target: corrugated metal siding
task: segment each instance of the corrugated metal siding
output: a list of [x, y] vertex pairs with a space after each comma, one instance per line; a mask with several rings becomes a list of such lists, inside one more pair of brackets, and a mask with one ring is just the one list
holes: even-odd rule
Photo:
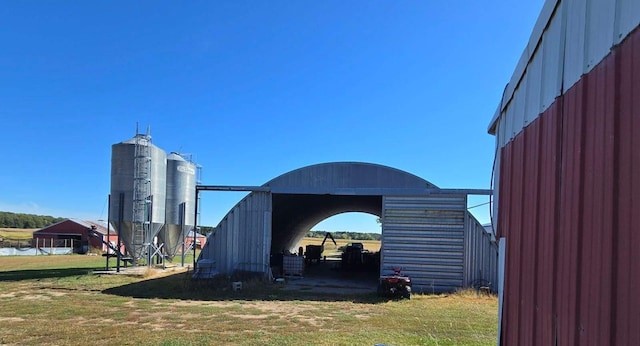
[[[584, 153], [583, 160], [583, 179], [582, 194], [583, 212], [581, 216], [583, 225], [580, 236], [582, 248], [578, 250], [581, 254], [579, 290], [580, 294], [578, 321], [578, 340], [582, 343], [590, 342], [601, 345], [609, 343], [611, 311], [610, 307], [612, 270], [611, 265], [612, 252], [613, 218], [614, 157], [615, 85], [615, 56], [611, 55], [600, 64], [579, 82], [586, 85], [582, 96], [585, 107], [582, 113], [572, 114], [575, 109], [565, 108], [565, 117], [577, 116], [583, 119], [583, 128], [582, 149]], [[592, 306], [599, 306], [595, 310]]]
[[504, 302], [501, 336], [506, 345], [571, 345], [575, 344], [612, 345], [640, 345], [640, 263], [631, 253], [640, 247], [640, 237], [635, 229], [640, 217], [640, 184], [634, 181], [640, 174], [640, 121], [637, 116], [640, 111], [640, 30], [636, 30], [626, 41], [560, 98], [533, 123], [502, 149], [501, 157], [499, 234], [507, 238]]
[[[512, 149], [510, 153], [510, 159], [506, 159], [504, 164], [508, 166], [512, 171], [510, 172], [511, 178], [508, 182], [511, 194], [504, 198], [505, 202], [510, 203], [509, 211], [502, 210], [501, 217], [509, 217], [509, 224], [504, 226], [507, 231], [507, 250], [505, 288], [505, 305], [509, 305], [513, 301], [517, 306], [520, 302], [519, 296], [521, 281], [522, 279], [520, 270], [522, 257], [518, 255], [521, 253], [522, 232], [511, 232], [512, 229], [521, 227], [522, 211], [523, 213], [522, 200], [514, 198], [523, 194], [523, 188], [524, 164], [513, 165], [511, 160], [515, 158], [524, 158], [524, 149], [523, 136], [520, 136], [513, 141]], [[520, 335], [520, 316], [517, 310], [508, 309], [504, 319], [508, 322], [503, 325], [504, 330], [511, 332], [507, 336], [507, 345], [517, 345], [519, 340], [509, 338]], [[502, 219], [500, 219], [498, 225], [502, 228], [503, 226]]]
[[625, 38], [627, 34], [634, 30], [640, 23], [640, 2], [636, 0], [618, 0], [616, 3], [616, 13], [615, 44], [619, 43]]
[[[561, 20], [552, 20], [548, 25], [543, 35], [543, 40], [544, 44], [539, 48], [540, 50], [537, 56], [541, 55], [542, 70], [541, 75], [541, 106], [536, 114], [542, 113], [553, 104], [555, 100], [562, 92], [563, 83], [562, 70], [564, 55], [564, 50], [557, 48], [564, 47], [566, 38], [564, 22]], [[565, 15], [564, 8], [558, 7], [554, 14], [556, 18], [561, 18]], [[534, 116], [532, 113], [529, 117]]]
[[[539, 208], [539, 194], [537, 188], [538, 182], [539, 158], [539, 122], [533, 122], [527, 132], [523, 132], [523, 143], [521, 149], [524, 154], [524, 165], [522, 171], [522, 194], [529, 197], [521, 201], [522, 205], [520, 224], [521, 233], [520, 254], [520, 309], [523, 316], [533, 316], [535, 300], [534, 297], [535, 267], [537, 259], [535, 253], [537, 245], [536, 237], [537, 229], [537, 213], [528, 212]], [[519, 344], [523, 344], [522, 340], [533, 340], [533, 319], [529, 319], [521, 318], [519, 322], [521, 330]]]
[[336, 193], [336, 189], [344, 189], [344, 193], [356, 188], [414, 188], [418, 187], [429, 188], [435, 188], [436, 186], [417, 176], [397, 169], [381, 165], [358, 162], [335, 162], [314, 165], [301, 168], [282, 175], [265, 184], [270, 187], [272, 192], [279, 193], [299, 192], [302, 187], [309, 193]]
[[[619, 56], [619, 86], [621, 91], [617, 100], [619, 116], [617, 127], [617, 173], [615, 178], [618, 183], [615, 192], [614, 222], [613, 263], [612, 294], [614, 298], [612, 303], [613, 317], [611, 324], [615, 331], [615, 338], [612, 338], [612, 345], [640, 345], [640, 291], [640, 262], [637, 252], [640, 247], [640, 233], [637, 228], [640, 223], [640, 183], [638, 179], [640, 174], [640, 116], [640, 63], [640, 34], [637, 30], [632, 37], [621, 48]], [[636, 8], [640, 13], [640, 2], [636, 2]]]
[[533, 231], [537, 244], [536, 248], [535, 277], [533, 285], [535, 315], [533, 329], [534, 344], [543, 344], [550, 343], [554, 336], [554, 300], [549, 298], [554, 296], [553, 290], [556, 285], [555, 274], [557, 249], [554, 232], [557, 224], [558, 195], [560, 164], [560, 135], [561, 125], [560, 121], [561, 103], [559, 102], [551, 106], [539, 119], [540, 143], [539, 157], [533, 159], [538, 161], [539, 165], [538, 178], [538, 185], [530, 187], [538, 191], [537, 218], [537, 227]]
[[412, 279], [412, 284], [416, 292], [438, 292], [451, 291], [464, 286], [465, 230], [466, 196], [433, 196], [419, 197], [383, 197], [383, 223], [381, 253], [381, 272], [385, 274], [391, 272], [394, 267], [403, 267], [403, 273], [409, 275]]
[[551, 105], [555, 99], [574, 85], [584, 74], [588, 73], [620, 43], [640, 22], [640, 2], [635, 0], [547, 0], [533, 34], [504, 93], [498, 112], [491, 125], [499, 135], [497, 139], [500, 147], [504, 146]]
[[489, 284], [492, 292], [497, 292], [498, 278], [498, 245], [493, 239], [493, 235], [487, 232], [483, 226], [468, 212], [466, 212], [465, 226], [465, 242], [464, 279], [464, 287], [472, 287], [476, 284]]
[[[585, 54], [584, 49], [585, 45], [586, 11], [586, 0], [574, 1], [565, 1], [561, 2], [567, 14], [564, 18], [566, 30], [565, 32], [566, 38], [565, 37], [564, 53], [563, 80], [567, 83], [566, 88], [570, 88], [582, 75], [585, 70]], [[557, 17], [552, 20], [563, 20]], [[560, 46], [555, 49], [560, 49]]]
[[503, 310], [503, 339], [507, 345], [518, 344], [551, 344], [553, 328], [553, 305], [552, 292], [554, 285], [554, 256], [555, 250], [552, 232], [556, 223], [556, 217], [559, 152], [558, 142], [560, 125], [557, 105], [554, 105], [502, 151], [501, 169], [499, 237], [507, 237], [507, 276], [505, 284], [505, 303], [507, 308]]
[[267, 192], [252, 192], [233, 208], [215, 229], [213, 233], [208, 236], [206, 244], [199, 258], [213, 259], [216, 263], [216, 269], [222, 273], [231, 273], [235, 271], [268, 272], [271, 235], [271, 194]]

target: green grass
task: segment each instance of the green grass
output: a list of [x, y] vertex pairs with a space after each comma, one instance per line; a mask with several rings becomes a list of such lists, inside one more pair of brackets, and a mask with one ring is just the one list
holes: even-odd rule
[[495, 345], [497, 329], [497, 301], [495, 297], [478, 296], [474, 293], [462, 293], [447, 295], [414, 295], [411, 300], [391, 301], [381, 300], [372, 294], [338, 295], [286, 290], [255, 280], [247, 280], [243, 292], [232, 292], [224, 279], [203, 283], [192, 282], [185, 273], [174, 271], [150, 271], [138, 276], [88, 274], [91, 269], [104, 269], [104, 258], [78, 255], [65, 256], [0, 257], [0, 344], [41, 345], [119, 344], [154, 345], [198, 345], [221, 344], [248, 345], [266, 344], [275, 345], [372, 345], [378, 343], [400, 345]]

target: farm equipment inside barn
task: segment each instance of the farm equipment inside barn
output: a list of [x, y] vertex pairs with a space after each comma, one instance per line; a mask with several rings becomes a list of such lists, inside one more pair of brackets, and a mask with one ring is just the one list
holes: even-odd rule
[[324, 244], [329, 237], [337, 247], [337, 243], [331, 233], [327, 232], [321, 244], [322, 245], [314, 245], [312, 244], [306, 245], [305, 254], [305, 260], [306, 264], [310, 264], [314, 262], [318, 263], [322, 258], [322, 254], [324, 251]]

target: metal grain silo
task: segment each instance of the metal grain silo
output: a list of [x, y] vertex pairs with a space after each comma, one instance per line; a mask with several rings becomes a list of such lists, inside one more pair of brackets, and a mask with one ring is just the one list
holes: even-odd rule
[[111, 199], [109, 217], [116, 226], [126, 249], [126, 253], [136, 261], [149, 254], [149, 248], [160, 230], [164, 224], [165, 216], [166, 190], [166, 153], [152, 143], [149, 135], [136, 134], [135, 138], [112, 145], [111, 184]]
[[196, 168], [195, 164], [187, 160], [177, 153], [170, 153], [167, 158], [166, 183], [166, 212], [165, 229], [158, 235], [162, 242], [164, 242], [167, 253], [170, 257], [175, 256], [183, 242], [184, 235], [194, 226], [196, 174]]

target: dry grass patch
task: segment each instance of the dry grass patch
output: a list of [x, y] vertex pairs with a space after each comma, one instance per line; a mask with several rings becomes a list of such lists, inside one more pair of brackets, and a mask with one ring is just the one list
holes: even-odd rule
[[37, 228], [33, 229], [26, 229], [6, 228], [0, 228], [0, 237], [9, 240], [27, 240], [33, 238], [33, 232], [37, 231]]

